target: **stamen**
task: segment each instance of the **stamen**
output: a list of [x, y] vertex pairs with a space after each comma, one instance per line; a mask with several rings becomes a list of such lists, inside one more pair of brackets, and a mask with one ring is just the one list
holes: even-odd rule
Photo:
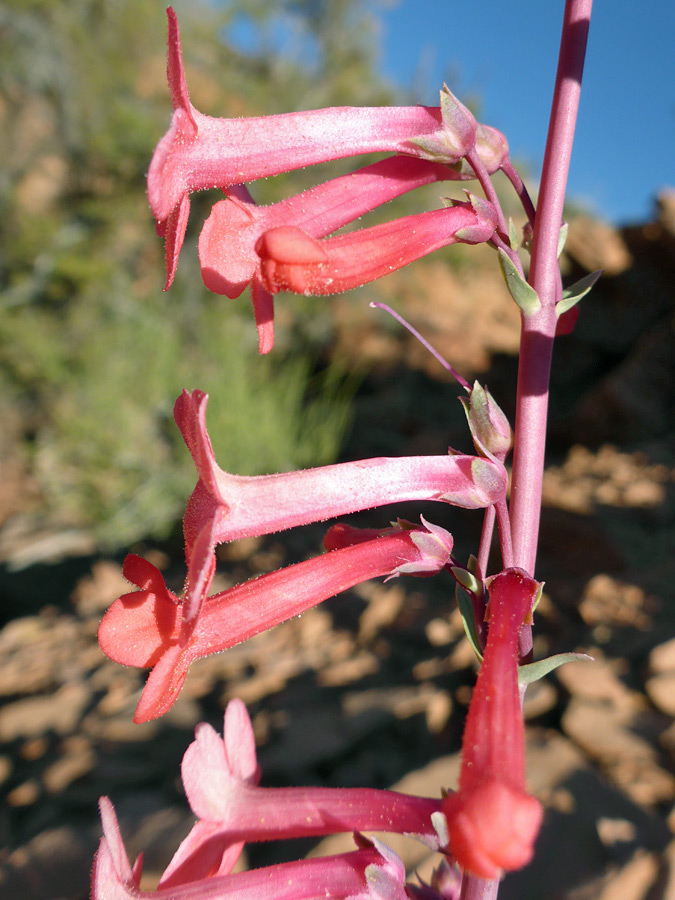
[[371, 302], [369, 307], [382, 309], [388, 313], [414, 336], [439, 362], [470, 395], [472, 387], [467, 380], [463, 378], [425, 338], [409, 323], [399, 314], [386, 304], [379, 302]]

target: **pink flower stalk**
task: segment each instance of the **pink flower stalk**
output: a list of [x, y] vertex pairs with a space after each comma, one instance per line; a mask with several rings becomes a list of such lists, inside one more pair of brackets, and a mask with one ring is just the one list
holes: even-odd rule
[[261, 261], [261, 277], [264, 287], [273, 294], [283, 290], [308, 295], [325, 295], [338, 293], [363, 285], [403, 267], [441, 247], [456, 243], [482, 243], [490, 240], [498, 224], [497, 215], [491, 204], [477, 200], [469, 202], [456, 202], [453, 206], [409, 216], [383, 224], [332, 237], [319, 241], [303, 229], [290, 225], [273, 228], [265, 232], [255, 246]]
[[264, 575], [207, 598], [200, 608], [199, 615], [187, 624], [184, 618], [184, 602], [166, 588], [160, 572], [147, 561], [133, 554], [127, 556], [123, 568], [124, 576], [140, 590], [119, 597], [108, 610], [99, 625], [98, 638], [102, 651], [113, 660], [125, 665], [153, 667], [138, 704], [134, 721], [141, 722], [160, 716], [170, 708], [179, 693], [190, 665], [195, 659], [222, 651], [304, 611], [330, 597], [371, 578], [396, 576], [401, 573], [425, 576], [437, 573], [449, 562], [453, 542], [450, 534], [436, 525], [412, 526], [402, 523], [384, 531], [379, 536]]
[[503, 466], [490, 460], [464, 455], [402, 458], [377, 458], [293, 472], [251, 477], [228, 474], [217, 465], [206, 427], [207, 394], [197, 390], [191, 393], [184, 390], [174, 406], [175, 419], [197, 468], [199, 480], [186, 506], [184, 528], [188, 569], [184, 618], [188, 623], [197, 616], [213, 575], [215, 564], [215, 546], [226, 541], [265, 534], [400, 501], [434, 500], [469, 508], [484, 508], [505, 497], [507, 477]]
[[443, 823], [440, 800], [410, 796], [391, 791], [361, 788], [355, 789], [327, 788], [262, 788], [257, 786], [259, 778], [252, 727], [243, 701], [234, 699], [226, 707], [223, 738], [208, 724], [202, 723], [196, 727], [196, 739], [187, 749], [182, 762], [182, 778], [188, 801], [198, 821], [182, 843], [160, 881], [160, 888], [230, 871], [245, 841], [261, 841], [359, 831], [387, 831], [415, 836], [433, 849], [439, 849], [440, 841], [432, 823], [432, 815]]
[[216, 876], [194, 881], [158, 887], [157, 891], [141, 891], [139, 887], [142, 861], [140, 856], [133, 867], [129, 864], [112, 803], [107, 797], [102, 797], [99, 804], [103, 827], [103, 834], [95, 860], [92, 876], [92, 900], [254, 900], [370, 900], [406, 900], [404, 867], [395, 853], [376, 839], [367, 839], [355, 834], [358, 850], [343, 854], [285, 863], [239, 873]]
[[470, 168], [458, 165], [467, 152], [475, 148], [488, 172], [494, 172], [503, 162], [508, 150], [505, 139], [495, 130], [478, 125], [470, 112], [446, 89], [441, 93], [441, 107], [340, 107], [260, 117], [226, 119], [201, 114], [190, 102], [181, 55], [179, 27], [174, 11], [168, 7], [168, 53], [167, 74], [174, 112], [169, 130], [156, 147], [148, 174], [148, 196], [159, 234], [166, 238], [167, 288], [171, 282], [184, 236], [189, 212], [189, 195], [192, 191], [240, 184], [313, 164], [369, 152], [394, 152], [457, 166], [455, 177], [467, 180], [476, 176]]
[[483, 660], [471, 700], [463, 737], [462, 758], [458, 792], [447, 796], [442, 803], [448, 826], [449, 845], [456, 860], [467, 871], [482, 878], [493, 879], [499, 877], [502, 871], [521, 868], [531, 860], [535, 841], [542, 819], [540, 802], [526, 792], [524, 769], [524, 733], [517, 674], [518, 660], [517, 652], [519, 631], [524, 623], [531, 621], [531, 611], [540, 585], [523, 570], [512, 567], [487, 580], [489, 599], [487, 615], [489, 627]]
[[272, 301], [260, 280], [260, 259], [255, 250], [255, 245], [264, 232], [277, 226], [290, 225], [301, 227], [314, 238], [324, 237], [375, 208], [402, 194], [425, 184], [462, 177], [452, 168], [412, 157], [396, 156], [385, 159], [345, 176], [334, 179], [279, 202], [266, 206], [257, 206], [244, 186], [227, 189], [227, 199], [216, 203], [202, 229], [199, 241], [199, 255], [203, 280], [208, 289], [233, 299], [239, 296], [248, 284], [254, 283], [252, 298], [259, 333], [260, 353], [270, 352], [273, 344], [273, 310]]

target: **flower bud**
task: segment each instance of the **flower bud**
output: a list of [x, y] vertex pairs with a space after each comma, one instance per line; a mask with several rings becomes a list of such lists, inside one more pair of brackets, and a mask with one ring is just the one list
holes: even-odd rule
[[510, 424], [507, 418], [488, 390], [475, 381], [469, 398], [460, 398], [465, 411], [475, 446], [478, 452], [488, 457], [503, 461], [511, 450], [513, 443], [513, 436]]

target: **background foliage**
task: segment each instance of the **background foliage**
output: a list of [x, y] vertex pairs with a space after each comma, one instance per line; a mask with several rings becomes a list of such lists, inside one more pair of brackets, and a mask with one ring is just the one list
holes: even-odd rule
[[[144, 536], [165, 534], [179, 515], [194, 480], [193, 468], [170, 416], [173, 400], [184, 386], [212, 392], [208, 420], [219, 460], [227, 468], [248, 474], [327, 462], [335, 458], [348, 420], [350, 387], [335, 364], [320, 364], [327, 333], [309, 321], [295, 331], [281, 329], [273, 360], [259, 360], [248, 300], [232, 302], [204, 291], [196, 264], [196, 236], [213, 196], [197, 197], [176, 284], [168, 294], [162, 293], [163, 260], [145, 198], [145, 174], [154, 145], [168, 125], [170, 106], [165, 80], [165, 16], [161, 4], [75, 0], [67, 5], [53, 0], [11, 0], [0, 7], [0, 122], [2, 245], [0, 260], [0, 404], [5, 422], [13, 422], [25, 466], [37, 485], [33, 514], [54, 524], [95, 528], [99, 541], [110, 546]], [[391, 97], [373, 73], [372, 22], [351, 3], [286, 2], [275, 5], [275, 18], [304, 52], [297, 57], [275, 42], [269, 4], [216, 4], [177, 2], [193, 103], [208, 113], [234, 116], [340, 103], [385, 103]], [[318, 175], [306, 172], [259, 186], [262, 202], [314, 183]], [[234, 48], [223, 38], [228, 24], [244, 13], [257, 40], [249, 53]]]

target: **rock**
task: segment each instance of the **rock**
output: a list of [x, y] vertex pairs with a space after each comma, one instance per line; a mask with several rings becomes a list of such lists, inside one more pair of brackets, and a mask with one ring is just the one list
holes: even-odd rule
[[652, 743], [635, 732], [636, 719], [626, 711], [607, 704], [588, 702], [573, 697], [562, 719], [563, 729], [591, 758], [601, 763], [610, 778], [637, 802], [649, 805], [671, 800], [675, 797], [675, 778], [658, 765], [658, 755]]
[[564, 254], [571, 257], [590, 273], [601, 268], [606, 276], [615, 276], [629, 269], [634, 261], [620, 233], [609, 225], [582, 215], [571, 218]]
[[548, 466], [544, 474], [543, 493], [544, 502], [574, 512], [585, 514], [593, 513], [598, 505], [623, 507], [652, 508], [661, 505], [666, 497], [666, 486], [673, 476], [668, 466], [651, 464], [643, 453], [622, 453], [614, 446], [606, 444], [595, 452], [577, 444], [571, 448], [562, 466]]
[[73, 731], [81, 718], [84, 710], [91, 697], [91, 691], [87, 684], [77, 681], [63, 686], [55, 694], [20, 700], [6, 705], [0, 711], [0, 740], [9, 741], [22, 736], [39, 735], [46, 731], [52, 730], [59, 734], [65, 735]]
[[670, 716], [675, 716], [675, 671], [669, 671], [660, 673], [648, 679], [645, 686], [648, 695], [650, 699], [659, 710]]
[[656, 203], [659, 223], [662, 227], [672, 235], [675, 236], [675, 188], [668, 187], [659, 192]]
[[588, 701], [608, 703], [615, 710], [622, 714], [631, 714], [644, 708], [644, 700], [640, 694], [631, 690], [619, 679], [618, 675], [624, 667], [622, 659], [611, 661], [602, 658], [600, 651], [591, 648], [588, 653], [593, 657], [593, 661], [575, 661], [568, 663], [556, 670], [557, 679], [574, 697]]
[[524, 716], [527, 721], [531, 720], [545, 714], [555, 707], [558, 699], [558, 694], [554, 686], [548, 679], [544, 678], [537, 681], [529, 685], [525, 694], [523, 709]]
[[94, 830], [66, 826], [47, 830], [35, 838], [23, 848], [12, 853], [0, 868], [0, 895], [6, 900], [84, 900], [89, 896], [89, 877], [92, 859], [97, 845], [97, 834]]
[[640, 629], [647, 629], [651, 621], [648, 614], [649, 606], [644, 590], [639, 586], [630, 584], [604, 573], [592, 577], [586, 585], [579, 606], [579, 611], [586, 624], [608, 626], [630, 626]]
[[571, 426], [572, 434], [587, 442], [624, 442], [627, 434], [639, 435], [642, 440], [667, 437], [672, 432], [675, 380], [673, 363], [675, 343], [675, 317], [668, 311], [647, 330], [638, 331], [639, 336], [631, 345], [628, 355], [613, 369], [588, 389], [576, 407]]
[[659, 871], [659, 862], [655, 855], [643, 852], [638, 852], [629, 863], [616, 873], [611, 875], [602, 890], [597, 896], [597, 900], [646, 900], [649, 891], [656, 881]]
[[122, 574], [122, 568], [118, 563], [108, 560], [100, 560], [92, 564], [91, 575], [82, 579], [78, 582], [72, 595], [73, 602], [79, 613], [84, 616], [91, 615], [99, 615], [104, 611], [120, 596], [129, 592], [133, 588]]
[[652, 673], [658, 673], [675, 672], [675, 638], [656, 646], [650, 653], [649, 658], [649, 667]]
[[64, 741], [61, 750], [60, 758], [48, 766], [43, 772], [43, 783], [48, 792], [53, 795], [62, 793], [71, 783], [91, 771], [95, 764], [96, 758], [92, 744], [90, 740], [80, 735], [74, 735]]

